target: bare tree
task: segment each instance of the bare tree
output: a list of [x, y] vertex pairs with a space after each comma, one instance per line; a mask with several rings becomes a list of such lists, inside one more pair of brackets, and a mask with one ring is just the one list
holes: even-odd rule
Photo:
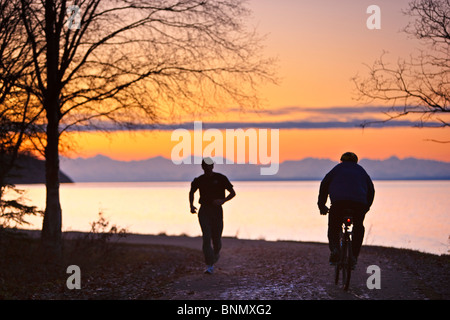
[[[30, 46], [23, 37], [25, 30], [17, 13], [21, 1], [15, 0], [0, 2], [0, 227], [10, 226], [14, 223], [19, 225], [26, 223], [25, 216], [29, 214], [39, 214], [37, 207], [25, 205], [21, 196], [22, 191], [17, 189], [11, 181], [11, 174], [19, 154], [19, 150], [23, 151], [23, 142], [31, 137], [35, 131], [34, 122], [39, 115], [34, 114], [32, 94], [19, 86], [19, 79], [28, 76], [32, 62]], [[7, 193], [9, 194], [8, 200], [3, 196]], [[21, 46], [16, 45], [21, 42]]]
[[387, 113], [388, 117], [386, 121], [409, 115], [418, 115], [421, 124], [431, 121], [437, 121], [443, 127], [449, 127], [450, 82], [450, 0], [413, 0], [404, 14], [414, 18], [413, 22], [408, 24], [404, 31], [422, 41], [426, 48], [416, 55], [412, 55], [407, 59], [401, 59], [394, 65], [385, 62], [384, 55], [369, 67], [369, 75], [365, 78], [355, 77], [354, 82], [359, 94], [359, 98], [368, 101], [383, 101], [393, 104], [392, 112]]
[[[104, 130], [113, 127], [132, 128], [139, 125], [156, 123], [160, 114], [166, 110], [182, 110], [212, 109], [231, 104], [241, 107], [258, 106], [257, 86], [261, 81], [274, 79], [271, 70], [272, 61], [262, 56], [262, 39], [245, 25], [250, 12], [241, 0], [116, 0], [112, 1], [92, 0], [44, 0], [40, 1], [18, 0], [20, 5], [14, 7], [15, 18], [19, 17], [24, 32], [15, 35], [16, 48], [28, 47], [32, 58], [24, 75], [17, 80], [16, 87], [30, 94], [33, 107], [35, 137], [33, 141], [46, 157], [46, 205], [42, 233], [42, 241], [45, 246], [58, 251], [61, 243], [61, 207], [59, 199], [59, 151], [61, 135], [69, 130], [86, 127]], [[12, 0], [0, 0], [2, 6]]]

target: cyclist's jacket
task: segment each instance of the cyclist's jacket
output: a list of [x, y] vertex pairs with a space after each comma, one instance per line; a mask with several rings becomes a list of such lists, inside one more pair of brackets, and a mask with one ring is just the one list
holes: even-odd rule
[[370, 177], [364, 169], [359, 164], [352, 162], [344, 161], [334, 167], [324, 178], [321, 183], [320, 188], [318, 203], [319, 208], [325, 206], [328, 195], [330, 195], [331, 205], [337, 201], [352, 201], [361, 203], [367, 206], [367, 210], [373, 204], [375, 190], [373, 183]]

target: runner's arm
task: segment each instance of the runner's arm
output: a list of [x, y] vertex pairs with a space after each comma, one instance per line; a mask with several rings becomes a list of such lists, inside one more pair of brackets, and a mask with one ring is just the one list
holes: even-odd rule
[[234, 187], [230, 187], [226, 189], [229, 193], [228, 196], [223, 199], [218, 199], [214, 200], [214, 203], [217, 205], [222, 205], [226, 202], [230, 200], [236, 196], [236, 194], [233, 188]]
[[191, 213], [196, 213], [197, 208], [195, 207], [193, 203], [194, 201], [194, 195], [198, 187], [195, 182], [195, 179], [191, 184], [191, 188], [189, 193], [189, 197], [190, 209]]
[[228, 201], [235, 197], [236, 195], [235, 191], [233, 187], [227, 189], [229, 192], [228, 196], [224, 199], [224, 202]]

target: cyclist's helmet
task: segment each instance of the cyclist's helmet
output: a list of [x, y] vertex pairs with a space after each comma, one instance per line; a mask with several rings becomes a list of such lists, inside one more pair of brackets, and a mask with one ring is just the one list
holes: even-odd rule
[[341, 155], [340, 161], [344, 162], [345, 161], [357, 163], [358, 162], [358, 158], [356, 154], [352, 152], [347, 152]]

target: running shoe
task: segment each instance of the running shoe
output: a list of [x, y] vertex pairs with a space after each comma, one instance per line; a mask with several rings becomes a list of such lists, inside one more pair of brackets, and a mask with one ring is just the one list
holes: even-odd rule
[[211, 266], [207, 266], [207, 267], [204, 273], [207, 274], [213, 274], [214, 270], [214, 268], [211, 264]]

